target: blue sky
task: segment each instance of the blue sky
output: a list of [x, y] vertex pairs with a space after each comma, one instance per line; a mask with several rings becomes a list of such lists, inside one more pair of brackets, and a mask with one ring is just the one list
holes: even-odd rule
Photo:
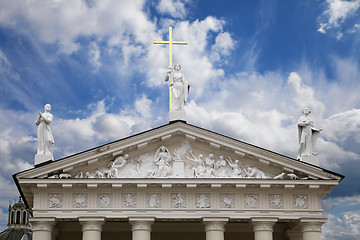
[[297, 157], [297, 121], [304, 106], [310, 106], [315, 126], [324, 128], [316, 147], [322, 167], [345, 175], [345, 179], [322, 201], [328, 221], [324, 226], [323, 236], [327, 239], [357, 239], [360, 232], [360, 147], [360, 0], [346, 1], [336, 0], [314, 1], [217, 1], [213, 0], [183, 1], [152, 0], [94, 1], [75, 0], [71, 1], [0, 0], [0, 161], [1, 165], [0, 174], [0, 229], [6, 228], [8, 200], [14, 200], [18, 193], [11, 178], [12, 174], [31, 167], [36, 149], [36, 116], [46, 103], [51, 103], [54, 120], [51, 126], [55, 139], [54, 155], [56, 159], [168, 123], [168, 91], [164, 79], [168, 63], [168, 50], [165, 46], [153, 45], [153, 40], [166, 39], [169, 25], [173, 27], [174, 40], [189, 41], [188, 46], [174, 46], [174, 63], [181, 63], [185, 78], [193, 84], [186, 108], [189, 123], [227, 135], [291, 157]]

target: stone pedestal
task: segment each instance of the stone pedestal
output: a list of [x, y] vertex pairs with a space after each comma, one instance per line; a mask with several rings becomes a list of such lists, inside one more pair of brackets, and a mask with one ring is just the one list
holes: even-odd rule
[[251, 218], [251, 222], [253, 226], [254, 232], [254, 239], [257, 240], [272, 240], [273, 238], [273, 227], [276, 222], [277, 222], [277, 218]]
[[50, 161], [53, 161], [53, 155], [49, 154], [36, 154], [35, 157], [35, 166], [40, 164], [43, 163]]
[[128, 219], [131, 225], [132, 235], [132, 240], [150, 240], [151, 238], [151, 226], [154, 221], [154, 218], [150, 218], [144, 217], [143, 218], [139, 217], [132, 217]]
[[173, 164], [173, 175], [174, 177], [178, 177], [180, 178], [185, 177], [185, 166], [184, 161], [174, 161]]
[[85, 240], [101, 240], [101, 236], [102, 226], [105, 220], [105, 218], [97, 217], [93, 217], [95, 218], [88, 217], [90, 218], [79, 218], [79, 221], [82, 226], [82, 230], [83, 234], [82, 239]]
[[186, 114], [185, 110], [173, 110], [169, 112], [169, 122], [175, 121], [179, 121], [178, 120], [186, 122]]
[[35, 240], [52, 240], [52, 235], [53, 229], [55, 225], [55, 218], [39, 218], [33, 217], [35, 218], [30, 218], [30, 221], [32, 225], [33, 237], [32, 239]]
[[319, 160], [318, 156], [301, 156], [300, 160], [307, 163], [317, 166], [319, 166]]
[[225, 225], [228, 221], [228, 218], [203, 218], [203, 222], [205, 226], [206, 238], [206, 240], [224, 240]]
[[304, 218], [300, 220], [302, 233], [303, 233], [303, 240], [321, 240], [321, 227], [326, 221], [326, 219], [311, 219]]

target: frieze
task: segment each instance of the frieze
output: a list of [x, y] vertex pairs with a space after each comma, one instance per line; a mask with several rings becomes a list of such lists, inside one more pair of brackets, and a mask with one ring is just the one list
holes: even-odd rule
[[[95, 171], [79, 172], [74, 175], [75, 178], [218, 178], [249, 178], [272, 179], [288, 179], [295, 180], [300, 178], [293, 173], [282, 173], [275, 176], [256, 167], [241, 162], [237, 159], [233, 159], [229, 156], [225, 156], [221, 155], [217, 157], [212, 153], [206, 154], [202, 153], [194, 154], [188, 141], [184, 141], [181, 146], [171, 152], [166, 146], [161, 146], [152, 154], [146, 153], [134, 158], [127, 154], [117, 156], [114, 160], [109, 161], [106, 166], [97, 168]], [[67, 179], [71, 177], [71, 174], [66, 174]], [[53, 178], [53, 175], [48, 178]]]
[[294, 196], [294, 208], [303, 209], [307, 209], [308, 207], [308, 197], [307, 195], [297, 194], [295, 195]]
[[172, 208], [186, 208], [185, 198], [186, 194], [184, 193], [173, 193], [172, 192], [171, 197]]
[[60, 208], [62, 207], [63, 195], [62, 193], [50, 193], [49, 196], [49, 208]]
[[230, 193], [223, 193], [225, 194], [220, 194], [220, 206], [223, 208], [234, 208], [235, 206], [234, 207], [235, 199], [235, 195]]
[[111, 195], [107, 193], [102, 193], [104, 194], [100, 194], [99, 199], [99, 204], [101, 208], [107, 208], [111, 206]]
[[246, 208], [257, 208], [257, 201], [259, 197], [257, 194], [249, 194], [245, 195], [245, 203]]
[[161, 194], [159, 193], [149, 193], [146, 195], [147, 203], [147, 207], [150, 208], [160, 208], [161, 206]]
[[196, 207], [199, 208], [209, 208], [211, 207], [211, 203], [210, 194], [208, 193], [200, 193], [195, 195], [196, 197]]
[[75, 208], [83, 208], [87, 207], [87, 194], [85, 193], [77, 193], [73, 194], [73, 203]]
[[135, 208], [137, 206], [136, 197], [136, 193], [123, 193], [122, 196], [123, 202], [123, 206], [127, 208]]
[[278, 209], [283, 208], [283, 196], [278, 194], [273, 194], [269, 195], [269, 204], [271, 208]]

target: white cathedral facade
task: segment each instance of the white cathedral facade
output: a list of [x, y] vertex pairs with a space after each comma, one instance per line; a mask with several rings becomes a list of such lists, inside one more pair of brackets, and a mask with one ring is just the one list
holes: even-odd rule
[[158, 44], [169, 44], [169, 66], [165, 81], [169, 83], [170, 123], [160, 127], [57, 160], [53, 162], [51, 147], [54, 141], [49, 125], [52, 121], [51, 106], [46, 104], [44, 113], [40, 113], [37, 121], [38, 129], [38, 150], [36, 155], [34, 168], [18, 173], [13, 176], [17, 186], [27, 206], [32, 209], [31, 221], [34, 240], [170, 240], [321, 240], [321, 226], [327, 221], [322, 216], [321, 200], [343, 179], [342, 175], [320, 168], [316, 157], [312, 155], [312, 148], [316, 141], [317, 134], [322, 130], [313, 128], [309, 109], [304, 109], [304, 115], [298, 122], [300, 146], [299, 153], [301, 161], [281, 155], [211, 131], [191, 125], [186, 123], [186, 114], [184, 108], [191, 84], [186, 81], [178, 64], [172, 67], [172, 44], [187, 44], [182, 41], [172, 41], [172, 28], [169, 27], [169, 41], [153, 41]]
[[74, 239], [95, 240], [158, 240], [163, 239], [182, 240], [186, 239], [211, 240], [272, 240], [321, 240], [321, 226], [327, 221], [322, 216], [321, 199], [335, 187], [343, 177], [339, 174], [326, 170], [314, 165], [278, 154], [181, 121], [173, 121], [163, 126], [54, 161], [38, 164], [34, 168], [15, 174], [14, 179], [26, 203], [32, 210], [33, 240], [70, 240]]

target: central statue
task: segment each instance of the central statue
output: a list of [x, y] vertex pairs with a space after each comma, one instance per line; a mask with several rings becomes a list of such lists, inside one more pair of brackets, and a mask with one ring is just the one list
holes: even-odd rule
[[181, 68], [182, 67], [178, 64], [177, 64], [173, 67], [169, 66], [165, 80], [165, 82], [168, 82], [171, 95], [170, 100], [170, 110], [173, 111], [179, 111], [184, 110], [184, 105], [187, 100], [189, 92], [190, 86], [190, 84], [185, 80], [184, 75], [180, 72]]

